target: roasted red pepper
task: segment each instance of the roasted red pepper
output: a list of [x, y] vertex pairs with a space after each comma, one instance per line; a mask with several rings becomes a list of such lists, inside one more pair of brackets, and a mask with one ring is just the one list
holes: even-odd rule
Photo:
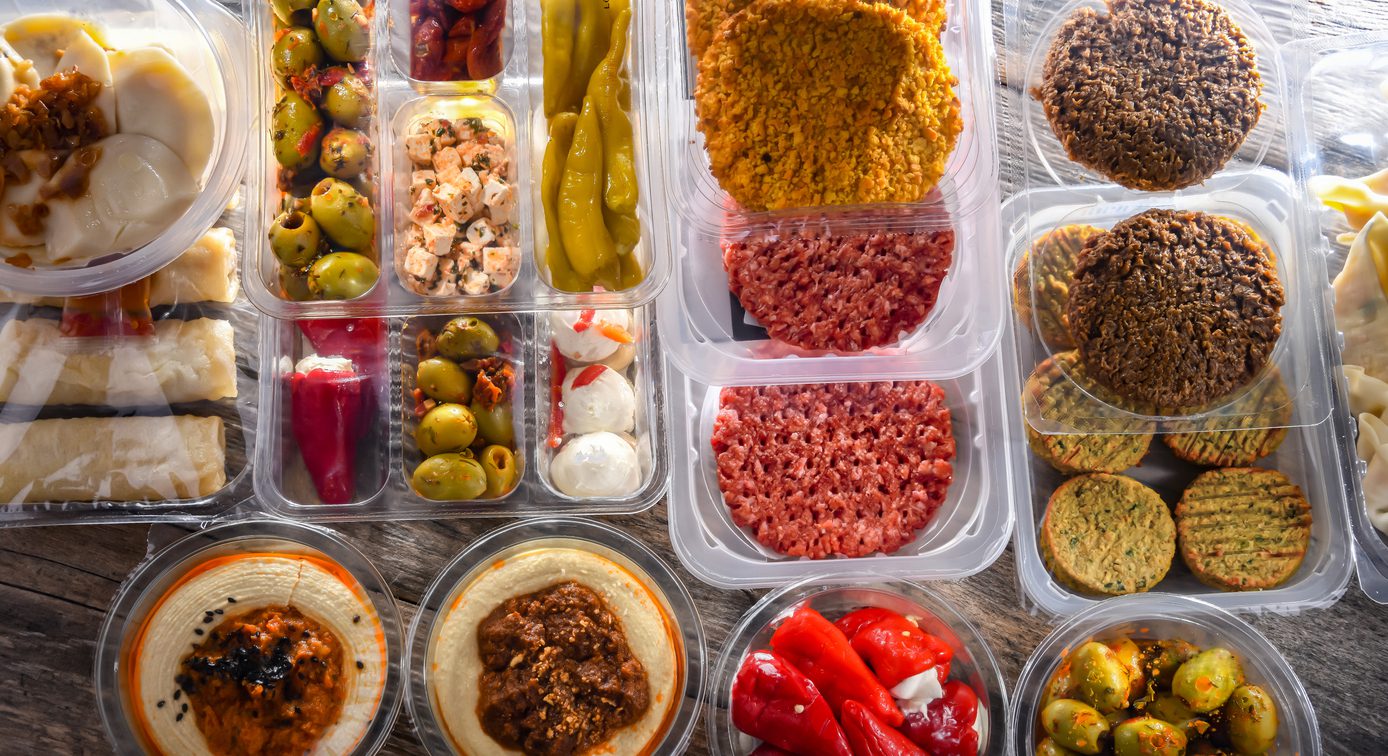
[[762, 743], [755, 748], [748, 756], [795, 756], [792, 753], [769, 743]]
[[897, 613], [881, 607], [867, 606], [853, 611], [838, 619], [834, 624], [851, 641], [856, 634], [864, 628], [888, 618], [902, 616]]
[[344, 357], [338, 365], [327, 359], [321, 367], [305, 359], [290, 377], [291, 413], [291, 428], [305, 465], [322, 502], [328, 504], [348, 504], [354, 497], [356, 445], [362, 430], [366, 402], [365, 379], [348, 365]]
[[345, 357], [351, 360], [359, 372], [371, 376], [382, 375], [385, 358], [386, 330], [385, 320], [372, 318], [300, 319], [296, 324], [318, 354]]
[[[906, 679], [930, 669], [939, 668], [939, 678], [947, 679], [953, 650], [939, 639], [927, 633], [902, 615], [874, 607], [870, 617], [856, 617], [862, 610], [848, 614], [835, 625], [842, 629], [847, 626], [854, 630], [850, 635], [850, 645], [872, 669], [881, 683], [888, 688], [893, 688]], [[875, 620], [864, 624], [858, 620], [869, 618]]]
[[852, 756], [853, 752], [829, 705], [811, 681], [786, 660], [771, 652], [755, 651], [745, 658], [735, 678], [731, 695], [731, 709], [733, 724], [741, 731], [775, 746], [803, 756]]
[[851, 700], [860, 702], [882, 721], [893, 727], [899, 726], [904, 718], [889, 692], [852, 648], [844, 634], [810, 606], [801, 606], [777, 628], [771, 639], [772, 649], [792, 664], [814, 682], [835, 711], [840, 711], [844, 703]]
[[605, 371], [610, 369], [604, 365], [596, 364], [585, 367], [574, 380], [571, 385], [571, 389], [577, 389], [588, 385], [596, 381]]
[[563, 444], [563, 418], [562, 387], [566, 377], [567, 369], [564, 357], [557, 347], [551, 344], [551, 364], [550, 407], [549, 424], [546, 442], [550, 448], [557, 448]]
[[885, 724], [871, 713], [866, 707], [856, 701], [850, 700], [844, 704], [841, 714], [841, 724], [847, 738], [856, 756], [930, 756], [906, 736]]
[[501, 50], [502, 33], [505, 21], [507, 0], [493, 0], [482, 10], [477, 28], [472, 36], [467, 59], [467, 76], [474, 80], [483, 80], [491, 78], [500, 73], [503, 66]]
[[912, 712], [901, 729], [911, 740], [934, 756], [977, 756], [980, 747], [979, 734], [974, 728], [979, 709], [979, 702], [974, 690], [961, 681], [951, 680], [943, 685], [943, 697], [929, 703], [924, 713]]

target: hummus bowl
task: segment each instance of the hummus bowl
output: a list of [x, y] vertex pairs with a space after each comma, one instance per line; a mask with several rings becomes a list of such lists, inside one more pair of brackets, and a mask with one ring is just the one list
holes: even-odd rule
[[[900, 615], [945, 645], [951, 653], [947, 674], [938, 673], [944, 690], [938, 685], [917, 685], [918, 693], [933, 686], [936, 692], [925, 699], [952, 699], [951, 686], [969, 688], [977, 699], [973, 728], [978, 732], [978, 754], [1000, 754], [1007, 735], [1007, 694], [999, 664], [980, 632], [941, 595], [919, 584], [903, 580], [889, 580], [868, 574], [845, 573], [801, 580], [768, 593], [747, 612], [730, 633], [711, 669], [709, 710], [705, 722], [710, 753], [720, 756], [741, 756], [755, 750], [759, 740], [739, 730], [732, 721], [734, 679], [738, 678], [744, 659], [755, 652], [770, 650], [773, 632], [801, 609], [813, 609], [831, 622], [866, 608], [884, 609]], [[891, 689], [894, 698], [912, 678]], [[910, 701], [897, 701], [903, 711], [910, 711]], [[912, 728], [909, 717], [902, 731]]]
[[118, 591], [101, 630], [94, 674], [103, 724], [117, 753], [196, 754], [225, 749], [291, 751], [318, 754], [372, 754], [381, 748], [398, 713], [403, 693], [398, 658], [402, 646], [401, 619], [386, 582], [360, 552], [330, 530], [282, 521], [258, 519], [220, 525], [180, 539], [139, 565]]
[[[489, 533], [454, 558], [426, 591], [411, 626], [404, 664], [409, 673], [407, 705], [423, 744], [431, 754], [523, 753], [524, 744], [556, 737], [569, 738], [577, 751], [625, 755], [684, 752], [702, 705], [705, 644], [693, 599], [669, 566], [640, 542], [618, 529], [580, 518], [547, 518], [519, 522]], [[572, 731], [548, 727], [542, 735], [534, 725], [555, 718], [586, 723]], [[543, 681], [568, 686], [557, 693]], [[533, 680], [542, 680], [538, 697]]]

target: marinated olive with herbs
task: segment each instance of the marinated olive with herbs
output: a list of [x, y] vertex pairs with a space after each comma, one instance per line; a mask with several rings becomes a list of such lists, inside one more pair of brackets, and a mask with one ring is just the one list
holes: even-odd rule
[[283, 297], [292, 301], [311, 301], [316, 298], [309, 286], [307, 272], [302, 269], [280, 265], [277, 276]]
[[318, 226], [311, 216], [297, 211], [287, 211], [276, 218], [269, 231], [269, 240], [272, 252], [283, 265], [293, 268], [304, 268], [318, 255], [322, 237]]
[[325, 178], [316, 185], [311, 193], [311, 214], [322, 230], [335, 245], [353, 251], [369, 250], [374, 240], [375, 232], [375, 216], [367, 199], [348, 183], [334, 178]]
[[1042, 710], [1041, 719], [1044, 730], [1056, 744], [1081, 754], [1096, 755], [1102, 753], [1110, 730], [1110, 724], [1102, 713], [1082, 701], [1071, 699], [1058, 699]]
[[1045, 737], [1036, 745], [1035, 756], [1068, 756], [1077, 753], [1061, 746], [1049, 737]]
[[1121, 637], [1103, 642], [1106, 646], [1112, 650], [1125, 669], [1129, 680], [1128, 701], [1133, 702], [1143, 695], [1146, 685], [1146, 679], [1142, 663], [1141, 650], [1130, 638]]
[[460, 404], [444, 403], [436, 406], [427, 412], [421, 420], [415, 432], [416, 443], [421, 453], [429, 456], [449, 452], [459, 452], [471, 446], [477, 437], [478, 425], [470, 409]]
[[490, 406], [485, 406], [475, 398], [470, 407], [477, 421], [482, 437], [493, 443], [514, 446], [515, 442], [512, 407], [509, 401], [503, 402]]
[[1144, 711], [1151, 716], [1181, 728], [1188, 738], [1203, 736], [1210, 730], [1210, 723], [1195, 712], [1178, 696], [1168, 692], [1157, 693]]
[[368, 169], [372, 150], [371, 143], [364, 133], [350, 129], [338, 127], [329, 131], [322, 139], [319, 161], [320, 168], [329, 176], [349, 180], [364, 174]]
[[1187, 739], [1181, 730], [1174, 725], [1151, 717], [1140, 717], [1125, 721], [1113, 729], [1113, 748], [1115, 756], [1184, 756], [1187, 745]]
[[273, 72], [282, 83], [289, 84], [290, 78], [301, 77], [310, 70], [322, 65], [324, 58], [324, 53], [312, 29], [301, 27], [294, 27], [283, 31], [274, 43], [271, 52], [271, 63]]
[[353, 252], [335, 252], [318, 258], [308, 269], [308, 287], [313, 296], [321, 299], [338, 300], [354, 299], [368, 293], [377, 281], [380, 274], [377, 266], [366, 256]]
[[498, 352], [500, 345], [499, 336], [491, 326], [479, 318], [468, 316], [454, 318], [448, 322], [438, 334], [436, 343], [440, 354], [451, 359], [460, 360], [479, 358]]
[[519, 472], [512, 450], [504, 446], [494, 444], [486, 447], [480, 455], [480, 461], [485, 472], [487, 484], [485, 494], [486, 498], [498, 498], [510, 492], [518, 482]]
[[307, 18], [314, 6], [315, 0], [269, 0], [272, 11], [282, 24], [292, 24], [299, 20]]
[[435, 357], [420, 361], [416, 373], [416, 385], [427, 397], [443, 402], [466, 404], [471, 401], [473, 388], [473, 378], [455, 362], [441, 357]]
[[1184, 663], [1198, 654], [1201, 650], [1192, 643], [1178, 639], [1155, 641], [1144, 648], [1144, 665], [1157, 685], [1161, 687], [1169, 687], [1178, 668]]
[[411, 485], [418, 494], [428, 499], [444, 501], [477, 499], [485, 493], [487, 484], [485, 472], [482, 465], [476, 460], [458, 453], [444, 453], [429, 457], [416, 468], [412, 476]]
[[1130, 680], [1125, 666], [1112, 649], [1101, 643], [1091, 641], [1078, 648], [1070, 657], [1071, 672], [1079, 698], [1102, 712], [1112, 712], [1126, 708], [1129, 703]]
[[271, 114], [271, 132], [273, 149], [276, 160], [282, 167], [291, 171], [298, 171], [314, 165], [318, 158], [321, 139], [324, 129], [323, 119], [316, 108], [296, 92], [285, 92], [274, 107]]
[[348, 128], [358, 128], [366, 122], [372, 111], [371, 93], [362, 79], [352, 73], [343, 73], [340, 78], [326, 90], [323, 99], [323, 110], [335, 123]]
[[371, 44], [370, 21], [357, 0], [320, 0], [315, 11], [315, 28], [324, 49], [333, 59], [344, 62], [360, 62], [366, 59]]
[[1180, 666], [1173, 678], [1171, 688], [1173, 693], [1181, 697], [1194, 712], [1201, 713], [1213, 711], [1223, 706], [1233, 692], [1244, 680], [1242, 667], [1232, 653], [1227, 649], [1215, 647], [1203, 651]]
[[1276, 707], [1270, 695], [1257, 685], [1244, 685], [1235, 689], [1223, 707], [1224, 731], [1235, 751], [1242, 756], [1261, 756], [1276, 744], [1278, 728], [1278, 716]]

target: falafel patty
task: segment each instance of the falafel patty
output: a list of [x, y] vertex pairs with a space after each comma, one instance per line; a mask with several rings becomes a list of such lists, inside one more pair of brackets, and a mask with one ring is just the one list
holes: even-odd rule
[[[1094, 472], [1118, 473], [1138, 464], [1148, 451], [1153, 435], [1150, 431], [1133, 433], [1044, 434], [1037, 431], [1028, 423], [1024, 423], [1029, 446], [1034, 454], [1063, 474], [1072, 474]], [[1028, 379], [1024, 387], [1024, 402], [1034, 402], [1039, 408], [1042, 417], [1063, 421], [1068, 417], [1091, 412], [1086, 405], [1092, 402], [1081, 383], [1086, 383], [1076, 352], [1070, 351], [1055, 355], [1042, 362]]]
[[1071, 159], [1126, 187], [1141, 190], [1172, 190], [1201, 183], [1222, 168], [1237, 152], [1260, 119], [1262, 83], [1254, 50], [1245, 34], [1222, 7], [1206, 0], [1108, 0], [1108, 14], [1082, 7], [1064, 23], [1049, 48], [1042, 70], [1042, 83], [1033, 94], [1041, 101], [1052, 129]]
[[1126, 398], [1155, 406], [1165, 413], [1191, 413], [1247, 385], [1265, 369], [1280, 334], [1284, 293], [1270, 250], [1242, 224], [1204, 212], [1151, 209], [1123, 221], [1084, 246], [1076, 268], [1067, 311], [1070, 329], [1086, 369], [1101, 383]]
[[1165, 577], [1173, 561], [1176, 547], [1176, 529], [1167, 505], [1156, 492], [1136, 480], [1121, 475], [1091, 474], [1069, 479], [1052, 493], [1042, 525], [1039, 538], [1043, 559], [1060, 583], [1078, 592], [1110, 596], [1149, 591]]
[[1035, 327], [1043, 341], [1052, 349], [1072, 349], [1074, 344], [1068, 330], [1067, 309], [1071, 281], [1080, 252], [1087, 241], [1105, 232], [1101, 228], [1084, 224], [1072, 224], [1053, 229], [1035, 240], [1019, 261], [1013, 276], [1013, 294], [1014, 310], [1018, 319], [1029, 327]]
[[[1279, 374], [1270, 377], [1236, 401], [1233, 406], [1233, 416], [1208, 420], [1201, 423], [1208, 429], [1163, 435], [1162, 440], [1175, 456], [1189, 463], [1209, 467], [1227, 467], [1246, 466], [1273, 453], [1286, 438], [1293, 409], [1285, 384]], [[1229, 428], [1230, 423], [1236, 423], [1241, 427]]]
[[1299, 487], [1277, 470], [1244, 467], [1210, 470], [1199, 476], [1188, 486], [1175, 510], [1179, 546], [1182, 559], [1201, 582], [1223, 590], [1260, 590], [1276, 587], [1290, 578], [1301, 565], [1309, 545], [1312, 523], [1311, 508]]
[[[698, 60], [711, 43], [719, 28], [727, 19], [749, 5], [752, 0], [685, 0], [685, 21], [686, 37], [690, 53]], [[942, 29], [946, 19], [943, 0], [879, 0], [885, 4], [901, 9], [909, 16], [930, 28]]]

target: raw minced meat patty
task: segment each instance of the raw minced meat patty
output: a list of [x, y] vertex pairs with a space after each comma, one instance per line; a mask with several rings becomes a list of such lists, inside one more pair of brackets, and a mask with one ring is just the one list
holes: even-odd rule
[[843, 235], [806, 235], [736, 241], [724, 245], [724, 266], [728, 273], [730, 290], [774, 339], [805, 349], [853, 352], [891, 344], [923, 323], [936, 303], [942, 281], [950, 269], [955, 239], [952, 229], [929, 232], [880, 232]]
[[943, 502], [951, 482], [956, 446], [943, 390], [932, 383], [919, 381], [737, 387], [723, 388], [712, 438], [720, 488], [736, 524], [749, 529], [760, 543], [785, 555], [821, 558], [832, 556], [861, 557], [877, 552], [892, 553], [913, 540]]

